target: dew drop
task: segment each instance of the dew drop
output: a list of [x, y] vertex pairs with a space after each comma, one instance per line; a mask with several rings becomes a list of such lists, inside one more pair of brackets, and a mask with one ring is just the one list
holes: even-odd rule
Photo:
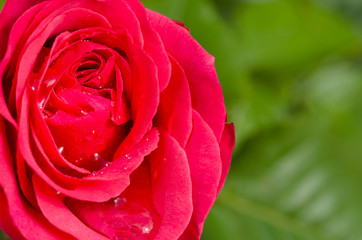
[[48, 81], [46, 85], [48, 87], [52, 86], [56, 81], [56, 79], [54, 79], [49, 81]]
[[41, 110], [45, 109], [44, 108], [45, 102], [46, 101], [45, 98], [44, 99], [43, 98], [39, 104], [40, 111]]
[[151, 229], [148, 227], [142, 227], [142, 232], [143, 234], [147, 233], [148, 234], [149, 233]]
[[31, 87], [32, 91], [35, 91], [35, 87], [33, 86]]
[[113, 215], [100, 214], [105, 226], [104, 226], [111, 234], [111, 239], [148, 239], [148, 236], [154, 228], [154, 224], [152, 215], [150, 210], [136, 202], [130, 201], [122, 196], [120, 196], [115, 198], [104, 206], [108, 209], [115, 210], [111, 212], [117, 213]]
[[63, 153], [64, 149], [64, 147], [60, 147], [59, 149], [58, 147], [58, 151], [61, 155]]
[[59, 195], [62, 193], [59, 191], [57, 191], [56, 194]]
[[88, 114], [86, 111], [82, 110], [80, 111], [83, 116], [84, 114], [84, 116]]
[[122, 197], [118, 197], [113, 200], [114, 204], [114, 207], [119, 207], [123, 205], [126, 201], [126, 198]]
[[105, 165], [105, 167], [107, 167], [111, 166], [112, 163], [111, 162], [107, 162]]
[[144, 212], [140, 214], [142, 221], [133, 223], [132, 225], [137, 228], [141, 230], [142, 232], [142, 234], [149, 234], [153, 228], [153, 223], [152, 218], [149, 211], [145, 209], [144, 208]]
[[96, 174], [96, 171], [92, 171], [92, 175], [95, 176], [96, 176], [97, 172]]
[[146, 137], [146, 141], [149, 141], [148, 137], [147, 139]]

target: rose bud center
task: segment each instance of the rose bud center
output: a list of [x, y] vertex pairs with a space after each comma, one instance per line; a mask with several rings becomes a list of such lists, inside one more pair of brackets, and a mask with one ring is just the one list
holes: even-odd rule
[[[66, 69], [61, 76], [56, 79], [49, 78], [41, 84], [39, 91], [39, 107], [62, 156], [68, 161], [77, 166], [92, 171], [96, 171], [110, 163], [117, 148], [129, 132], [132, 124], [130, 120], [130, 109], [126, 95], [117, 87], [122, 85], [116, 76], [115, 67], [115, 58], [110, 51], [93, 50], [93, 51], [83, 54]], [[49, 70], [51, 72], [53, 67], [58, 73], [59, 71], [56, 61]]]

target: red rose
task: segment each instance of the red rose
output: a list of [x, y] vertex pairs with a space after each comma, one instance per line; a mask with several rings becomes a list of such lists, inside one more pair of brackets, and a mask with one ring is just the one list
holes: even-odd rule
[[225, 123], [226, 115], [221, 88], [214, 67], [214, 59], [195, 41], [184, 27], [157, 13], [145, 9], [139, 1], [133, 0], [56, 0], [52, 1], [30, 0], [8, 0], [0, 15], [0, 80], [0, 228], [13, 239], [199, 239], [205, 219], [223, 185], [230, 163], [231, 153], [234, 143], [234, 126]]

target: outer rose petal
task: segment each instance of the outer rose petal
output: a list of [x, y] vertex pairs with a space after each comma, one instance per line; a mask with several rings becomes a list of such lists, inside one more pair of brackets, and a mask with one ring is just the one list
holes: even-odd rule
[[1, 187], [0, 189], [0, 210], [1, 214], [0, 221], [0, 229], [4, 230], [5, 233], [12, 239], [22, 240], [25, 239], [14, 225], [9, 215], [8, 209], [9, 207], [7, 202], [6, 197]]
[[53, 225], [62, 230], [70, 234], [78, 239], [97, 240], [105, 240], [109, 238], [107, 238], [95, 231], [87, 226], [82, 222], [65, 206], [64, 201], [64, 196], [58, 194], [53, 190], [37, 176], [33, 174], [33, 181], [38, 203], [41, 210], [44, 215]]
[[137, 0], [128, 0], [127, 3], [133, 10], [138, 17], [141, 23], [141, 27], [145, 41], [144, 49], [152, 58], [157, 66], [158, 70], [159, 86], [160, 91], [165, 89], [169, 81], [171, 73], [171, 68], [167, 53], [164, 48], [162, 41], [160, 37], [151, 27], [148, 21], [145, 9], [141, 2]]
[[166, 89], [161, 93], [160, 98], [160, 102], [156, 118], [157, 119], [156, 124], [166, 129], [169, 134], [178, 141], [181, 147], [184, 148], [191, 133], [192, 129], [192, 112], [191, 99], [189, 87], [186, 76], [184, 72], [177, 62], [171, 58], [172, 68], [172, 73], [170, 82]]
[[220, 152], [217, 140], [210, 128], [195, 110], [193, 113], [193, 121], [194, 127], [188, 144], [186, 148], [186, 151], [189, 162], [191, 173], [192, 183], [194, 212], [190, 223], [186, 231], [180, 239], [200, 239], [205, 219], [213, 204], [217, 196], [217, 188], [220, 181], [221, 173], [221, 165]]
[[[14, 27], [10, 33], [10, 29], [11, 28], [7, 29], [6, 21], [9, 21], [10, 15], [9, 16], [4, 13], [6, 9], [1, 11], [0, 14], [0, 60], [1, 58], [0, 65], [0, 115], [4, 116], [4, 117], [16, 127], [17, 123], [16, 122], [11, 115], [5, 101], [4, 97], [3, 86], [10, 88], [11, 86], [11, 80], [9, 79], [10, 82], [4, 82], [7, 69], [12, 57], [14, 58], [16, 46], [21, 42], [21, 38], [28, 25], [33, 19], [36, 14], [43, 7], [40, 4], [32, 10], [28, 11], [22, 16], [22, 20], [15, 23]], [[9, 10], [12, 5], [16, 5], [16, 2], [12, 1], [8, 1], [5, 5], [10, 4]], [[10, 42], [8, 44], [8, 38], [10, 38]], [[10, 20], [15, 21], [16, 19]]]
[[86, 224], [90, 227], [107, 236], [111, 239], [134, 239], [141, 240], [152, 239], [159, 226], [159, 221], [160, 217], [153, 205], [152, 197], [151, 178], [149, 168], [149, 161], [145, 160], [131, 175], [131, 183], [127, 189], [118, 197], [109, 201], [102, 203], [87, 202], [74, 200], [69, 198], [65, 199], [65, 203], [74, 214]]
[[189, 82], [191, 93], [193, 108], [198, 112], [213, 131], [218, 141], [220, 140], [226, 118], [226, 114], [221, 87], [216, 74], [214, 63], [214, 58], [203, 49], [189, 33], [186, 29], [180, 26], [168, 18], [158, 13], [148, 10], [147, 11], [148, 17], [152, 27], [159, 33], [167, 51], [181, 66], [185, 72]]
[[16, 20], [21, 15], [28, 9], [32, 6], [40, 2], [45, 1], [43, 0], [7, 0], [4, 5], [2, 10], [0, 14], [0, 43], [1, 41], [0, 50], [0, 59], [2, 59], [6, 49], [8, 40], [8, 36], [11, 28]]
[[[0, 186], [3, 190], [8, 202], [11, 202], [8, 206], [9, 215], [12, 220], [13, 224], [21, 233], [26, 239], [35, 239], [34, 233], [34, 229], [36, 229], [36, 239], [73, 239], [72, 237], [56, 229], [47, 222], [44, 217], [25, 202], [19, 191], [16, 179], [12, 165], [12, 158], [6, 140], [6, 132], [4, 126], [4, 121], [0, 117]], [[6, 217], [1, 214], [0, 218]]]
[[233, 150], [235, 143], [235, 129], [233, 124], [225, 124], [225, 126], [220, 143], [220, 147], [222, 164], [222, 172], [218, 190], [219, 193], [224, 184], [225, 180], [226, 177], [230, 167], [231, 161], [232, 150]]
[[184, 151], [176, 140], [169, 135], [166, 131], [160, 129], [160, 139], [159, 148], [152, 153], [150, 159], [152, 183], [154, 205], [162, 217], [161, 225], [155, 239], [159, 240], [166, 239], [178, 239], [181, 234], [183, 233], [189, 222], [193, 211], [192, 200], [192, 183], [186, 155]]

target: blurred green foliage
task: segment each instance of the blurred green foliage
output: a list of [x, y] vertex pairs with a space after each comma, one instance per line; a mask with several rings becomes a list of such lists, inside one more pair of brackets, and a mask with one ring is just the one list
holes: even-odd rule
[[145, 6], [174, 19], [182, 21], [191, 29], [191, 33], [216, 59], [216, 66], [223, 89], [230, 121], [236, 125], [237, 139], [231, 169], [223, 189], [206, 222], [202, 240], [362, 240], [362, 146], [362, 67], [362, 2], [358, 0], [153, 0], [144, 2]]

